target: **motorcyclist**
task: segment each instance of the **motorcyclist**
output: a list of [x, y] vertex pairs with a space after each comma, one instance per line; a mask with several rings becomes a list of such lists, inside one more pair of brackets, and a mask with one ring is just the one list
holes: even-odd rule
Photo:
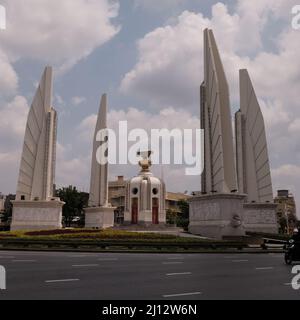
[[296, 246], [297, 244], [300, 245], [300, 234], [298, 229], [296, 227], [293, 231], [293, 234], [291, 238], [293, 241], [294, 239]]
[[286, 251], [285, 252], [285, 262], [289, 265], [294, 261], [299, 260], [300, 256], [300, 234], [298, 230], [299, 229], [294, 229], [293, 234], [289, 241], [288, 242], [285, 247]]

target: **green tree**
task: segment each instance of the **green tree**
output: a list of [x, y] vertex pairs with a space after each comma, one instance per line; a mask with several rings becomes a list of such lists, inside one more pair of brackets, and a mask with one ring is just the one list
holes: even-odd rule
[[176, 225], [177, 221], [177, 213], [176, 211], [171, 209], [167, 209], [166, 214], [166, 218], [167, 224], [174, 225]]
[[281, 217], [279, 220], [279, 233], [283, 233], [282, 234], [286, 233], [287, 229], [287, 222], [286, 217]]
[[73, 219], [75, 217], [80, 217], [80, 226], [84, 225], [84, 207], [87, 207], [88, 203], [88, 197], [89, 197], [88, 193], [83, 192], [79, 192], [74, 186], [68, 186], [70, 187], [66, 187], [56, 190], [56, 196], [60, 198], [61, 200], [65, 202], [65, 204], [63, 207], [63, 211], [64, 223], [66, 227], [70, 227]]
[[15, 195], [11, 194], [10, 194], [7, 196], [6, 197], [4, 205], [4, 215], [3, 222], [7, 222], [11, 219], [12, 215], [12, 207], [13, 209], [12, 203], [11, 201], [15, 200]]
[[177, 216], [177, 226], [180, 227], [184, 228], [186, 230], [188, 229], [189, 221], [189, 203], [185, 200], [179, 200], [178, 202], [178, 206], [180, 211]]

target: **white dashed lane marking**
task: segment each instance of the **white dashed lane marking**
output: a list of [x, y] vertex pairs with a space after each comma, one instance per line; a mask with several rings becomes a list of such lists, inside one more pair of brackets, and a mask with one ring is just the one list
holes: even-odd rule
[[67, 257], [72, 258], [82, 258], [91, 257], [95, 257], [95, 256], [81, 255], [71, 255]]
[[189, 272], [183, 272], [179, 273], [180, 272], [176, 273], [167, 273], [166, 276], [171, 276], [186, 275], [190, 275], [193, 273]]
[[52, 283], [65, 282], [69, 282], [80, 281], [80, 279], [61, 279], [59, 280], [47, 280], [44, 282], [48, 283]]
[[36, 260], [12, 260], [12, 262], [36, 262]]
[[72, 267], [96, 267], [100, 265], [98, 264], [80, 264], [76, 265], [72, 265]]
[[163, 295], [164, 298], [170, 298], [174, 297], [189, 296], [196, 295], [200, 295], [203, 293], [201, 292], [193, 292], [189, 293], [185, 293], [173, 294]]

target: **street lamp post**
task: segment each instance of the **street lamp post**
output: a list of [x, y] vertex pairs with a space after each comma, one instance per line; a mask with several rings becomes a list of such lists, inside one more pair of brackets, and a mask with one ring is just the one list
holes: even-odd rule
[[287, 205], [285, 201], [284, 208], [284, 212], [286, 219], [287, 229], [287, 233], [289, 236], [290, 232], [289, 223], [289, 219], [287, 209]]

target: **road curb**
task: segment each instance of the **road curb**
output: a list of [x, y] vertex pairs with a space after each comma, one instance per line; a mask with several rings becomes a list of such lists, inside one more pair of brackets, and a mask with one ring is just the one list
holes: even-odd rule
[[98, 249], [90, 249], [58, 248], [42, 248], [26, 247], [28, 248], [20, 247], [10, 247], [12, 248], [5, 247], [1, 248], [0, 246], [0, 251], [22, 251], [26, 252], [30, 251], [39, 252], [71, 252], [94, 253], [128, 253], [137, 254], [141, 253], [158, 254], [179, 254], [177, 253], [184, 254], [282, 254], [285, 252], [282, 250], [265, 250], [261, 249], [257, 250], [253, 249], [233, 250], [220, 250], [216, 249], [206, 250], [156, 250], [158, 249], [152, 250], [122, 250], [102, 249], [104, 250]]

